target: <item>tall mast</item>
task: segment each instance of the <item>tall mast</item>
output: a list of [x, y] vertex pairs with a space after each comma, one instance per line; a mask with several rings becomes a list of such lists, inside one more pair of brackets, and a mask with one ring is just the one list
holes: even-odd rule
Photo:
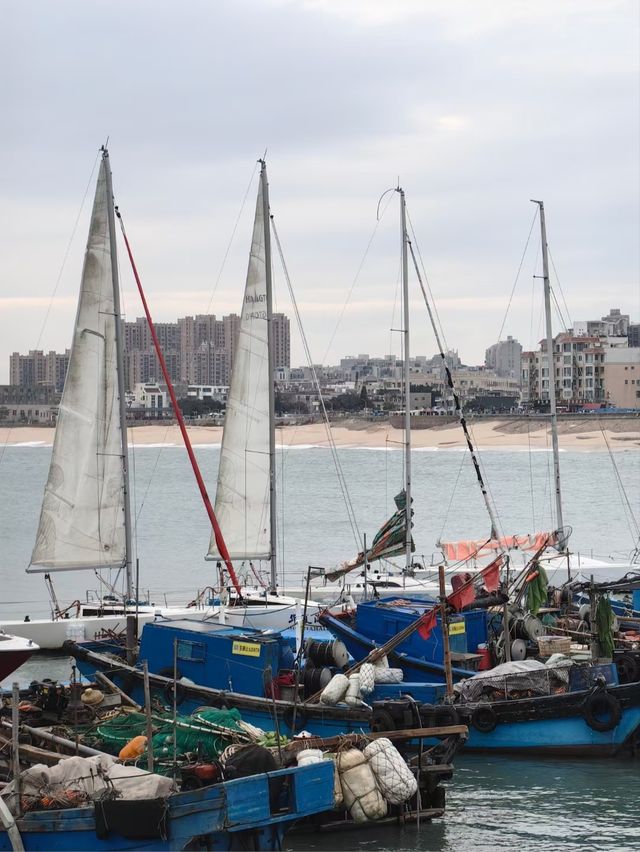
[[270, 579], [271, 591], [275, 592], [277, 585], [277, 516], [275, 441], [275, 394], [274, 381], [275, 367], [273, 329], [272, 271], [271, 258], [270, 219], [270, 212], [266, 163], [262, 159], [260, 177], [262, 188], [265, 256], [265, 264], [267, 307], [268, 374], [269, 379], [269, 452], [270, 528]]
[[408, 262], [405, 195], [403, 188], [397, 187], [400, 194], [400, 207], [402, 255], [403, 309], [404, 309], [403, 332], [404, 347], [403, 366], [405, 397], [405, 479], [406, 513], [405, 564], [407, 571], [411, 568], [412, 557], [411, 548], [412, 541], [411, 528], [411, 461], [410, 384], [410, 368], [409, 364], [410, 354], [408, 276]]
[[115, 322], [115, 333], [117, 368], [117, 376], [121, 438], [121, 453], [123, 472], [124, 494], [125, 560], [126, 600], [133, 600], [134, 592], [132, 574], [132, 539], [128, 455], [125, 384], [124, 379], [124, 362], [117, 253], [112, 178], [108, 151], [104, 147], [102, 155], [105, 167], [108, 221], [110, 244], [111, 265]]
[[554, 347], [552, 328], [549, 272], [548, 263], [548, 252], [544, 206], [543, 201], [531, 199], [539, 206], [541, 231], [546, 329], [549, 400], [553, 455], [557, 526], [559, 531], [558, 547], [564, 551], [566, 544], [566, 539], [564, 535], [562, 508], [558, 437], [555, 378]]

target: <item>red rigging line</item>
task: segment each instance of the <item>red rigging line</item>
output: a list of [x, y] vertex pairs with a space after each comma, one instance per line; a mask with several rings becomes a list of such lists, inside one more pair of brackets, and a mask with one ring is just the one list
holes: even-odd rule
[[199, 489], [214, 532], [215, 539], [218, 550], [224, 561], [231, 581], [238, 595], [242, 596], [241, 588], [234, 569], [220, 528], [218, 523], [187, 432], [182, 412], [179, 406], [153, 322], [124, 226], [124, 222], [117, 206], [114, 213], [119, 220], [128, 255], [141, 299], [155, 348], [172, 404]]

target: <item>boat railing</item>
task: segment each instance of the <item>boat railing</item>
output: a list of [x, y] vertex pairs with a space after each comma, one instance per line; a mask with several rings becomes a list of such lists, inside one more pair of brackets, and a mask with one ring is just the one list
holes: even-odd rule
[[547, 696], [569, 692], [583, 691], [607, 685], [616, 685], [618, 681], [616, 666], [610, 662], [593, 661], [589, 662], [564, 664], [525, 671], [494, 675], [488, 672], [482, 677], [475, 676], [462, 681], [453, 687], [463, 701], [489, 700], [494, 701], [514, 700], [530, 697]]

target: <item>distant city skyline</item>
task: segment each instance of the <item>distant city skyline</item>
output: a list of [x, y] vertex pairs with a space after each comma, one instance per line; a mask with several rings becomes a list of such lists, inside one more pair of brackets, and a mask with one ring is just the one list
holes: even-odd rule
[[[183, 4], [179, 12], [166, 0], [148, 4], [112, 2], [107, 21], [101, 4], [67, 0], [60, 4], [11, 4], [5, 9], [3, 62], [0, 215], [0, 381], [7, 381], [8, 354], [19, 349], [63, 350], [70, 345], [99, 146], [109, 137], [115, 191], [156, 322], [166, 322], [177, 316], [239, 312], [247, 264], [256, 187], [255, 160], [267, 150], [271, 203], [314, 361], [327, 363], [350, 351], [400, 352], [398, 299], [399, 229], [395, 194], [385, 195], [376, 220], [380, 195], [400, 181], [449, 347], [458, 349], [466, 363], [482, 363], [485, 349], [509, 333], [529, 351], [542, 335], [539, 233], [530, 197], [544, 199], [557, 302], [572, 320], [599, 316], [616, 303], [637, 316], [640, 273], [640, 97], [639, 6], [634, 0], [537, 3], [419, 0], [249, 0]], [[419, 290], [411, 275], [412, 351], [436, 351]], [[292, 317], [292, 363], [304, 363], [303, 352], [274, 242], [276, 309]], [[119, 251], [126, 320], [141, 312], [124, 251]]]
[[[205, 314], [183, 317], [156, 324], [156, 330], [173, 381], [188, 384], [225, 385], [229, 383], [233, 363], [239, 318], [237, 314], [222, 316]], [[71, 350], [31, 349], [13, 352], [9, 358], [9, 384], [51, 384], [61, 391]], [[161, 379], [161, 373], [145, 317], [137, 317], [135, 321], [124, 321], [123, 333], [125, 352], [125, 382], [130, 390], [138, 383]], [[485, 366], [500, 376], [521, 380], [521, 358], [544, 347], [544, 337], [526, 351], [515, 337], [508, 334], [486, 348], [482, 361], [475, 363], [465, 360], [457, 348], [447, 349], [447, 356], [453, 355], [455, 368], [462, 364], [474, 368]], [[572, 332], [580, 337], [627, 338], [629, 347], [640, 347], [640, 322], [618, 307], [610, 307], [608, 313], [575, 322], [572, 327], [555, 330], [554, 335]], [[308, 364], [292, 361], [290, 318], [284, 313], [274, 313], [274, 368], [306, 368]], [[349, 367], [349, 361], [357, 368], [357, 362], [362, 360], [383, 361], [388, 358], [399, 359], [398, 353], [367, 352], [343, 352], [334, 360], [323, 363], [322, 367]], [[439, 362], [438, 352], [417, 352], [414, 346], [411, 356], [412, 363]]]

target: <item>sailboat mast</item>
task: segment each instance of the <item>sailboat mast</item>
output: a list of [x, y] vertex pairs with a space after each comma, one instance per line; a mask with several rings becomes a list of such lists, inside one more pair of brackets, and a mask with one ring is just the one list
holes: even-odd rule
[[404, 349], [403, 358], [403, 370], [405, 398], [405, 415], [404, 419], [405, 429], [405, 478], [406, 512], [405, 566], [408, 571], [411, 567], [412, 556], [411, 549], [412, 540], [411, 529], [411, 462], [410, 381], [410, 345], [409, 326], [410, 328], [408, 285], [408, 262], [405, 195], [403, 188], [398, 188], [400, 195], [400, 212], [401, 224], [402, 258], [403, 307], [404, 311], [403, 330]]
[[123, 473], [125, 544], [125, 567], [126, 601], [133, 600], [134, 593], [132, 571], [133, 564], [132, 553], [132, 538], [127, 433], [125, 384], [124, 379], [124, 360], [119, 285], [112, 178], [108, 151], [104, 147], [102, 155], [105, 168], [107, 199], [107, 208], [114, 308], [118, 395], [121, 438], [121, 453]]
[[275, 445], [275, 390], [274, 383], [275, 367], [273, 325], [272, 268], [271, 259], [270, 214], [267, 172], [264, 159], [261, 163], [261, 170], [260, 177], [262, 189], [265, 257], [265, 271], [267, 306], [267, 319], [269, 411], [269, 490], [270, 512], [270, 583], [271, 591], [275, 592], [277, 585], [277, 517], [276, 472]]
[[531, 200], [539, 206], [540, 216], [543, 269], [547, 348], [548, 382], [553, 458], [557, 524], [560, 535], [558, 543], [560, 548], [564, 551], [566, 544], [563, 528], [558, 435], [557, 418], [555, 376], [554, 349], [552, 326], [549, 272], [545, 214], [543, 201]]

